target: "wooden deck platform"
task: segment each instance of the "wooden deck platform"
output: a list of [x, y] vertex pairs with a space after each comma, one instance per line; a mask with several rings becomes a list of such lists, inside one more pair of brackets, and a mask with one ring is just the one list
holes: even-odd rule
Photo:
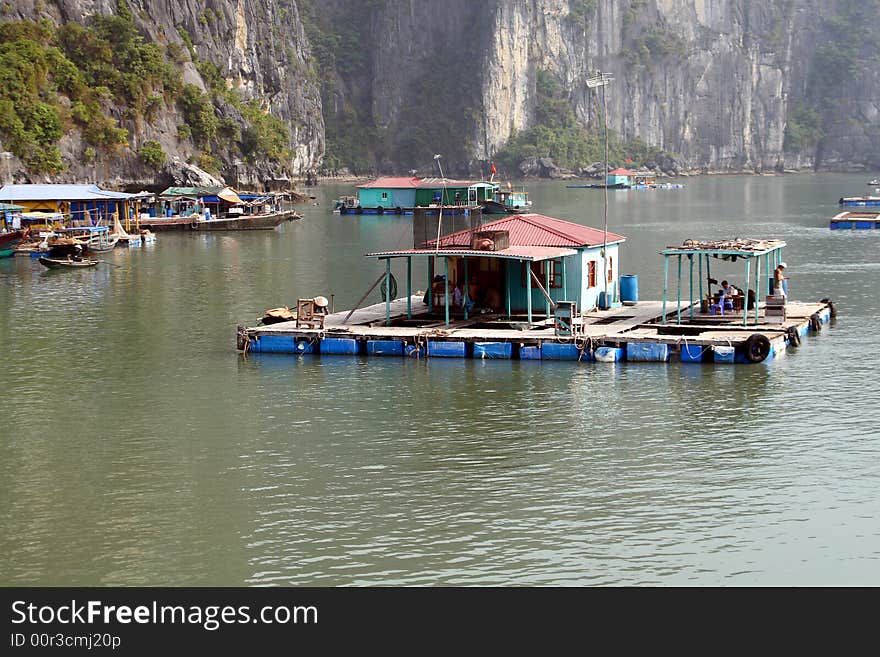
[[451, 318], [447, 327], [442, 308], [431, 313], [422, 298], [414, 296], [411, 300], [412, 319], [407, 319], [407, 301], [402, 297], [391, 302], [391, 325], [386, 326], [386, 305], [381, 303], [355, 310], [346, 322], [347, 311], [326, 315], [323, 328], [298, 327], [294, 321], [238, 329], [238, 349], [252, 352], [479, 357], [567, 360], [666, 360], [732, 362], [759, 362], [784, 353], [787, 345], [796, 345], [807, 332], [820, 330], [836, 312], [832, 302], [788, 302], [785, 319], [763, 316], [763, 303], [759, 308], [759, 321], [743, 327], [741, 313], [729, 314], [723, 318], [695, 313], [690, 320], [690, 307], [682, 303], [681, 324], [676, 323], [677, 304], [668, 302], [665, 324], [661, 301], [642, 301], [637, 304], [586, 313], [575, 319], [573, 335], [559, 335], [554, 320], [535, 313], [531, 326], [522, 316], [510, 318], [497, 314], [478, 314], [465, 319], [460, 315]]

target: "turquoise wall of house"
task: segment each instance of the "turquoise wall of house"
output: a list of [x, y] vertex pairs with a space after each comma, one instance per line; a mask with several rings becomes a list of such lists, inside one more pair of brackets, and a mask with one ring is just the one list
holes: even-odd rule
[[[587, 311], [599, 304], [599, 293], [605, 290], [604, 281], [608, 270], [611, 269], [611, 279], [607, 288], [611, 302], [619, 302], [619, 276], [620, 269], [618, 244], [608, 245], [608, 255], [607, 268], [603, 269], [602, 247], [599, 246], [583, 250], [580, 255], [582, 275], [580, 279], [581, 284], [578, 302], [578, 308], [582, 310]], [[596, 264], [596, 286], [589, 286], [589, 262], [593, 260]]]
[[434, 197], [442, 198], [445, 205], [452, 205], [455, 201], [455, 194], [458, 193], [462, 202], [466, 202], [468, 197], [468, 192], [467, 187], [453, 186], [444, 187], [440, 186], [435, 188], [426, 187], [422, 187], [415, 191], [415, 205], [426, 207], [430, 205], [434, 202]]
[[[582, 271], [580, 255], [564, 257], [565, 276], [561, 276], [562, 268], [558, 267], [564, 287], [552, 288], [547, 290], [554, 301], [578, 301], [577, 297], [582, 286], [581, 281]], [[524, 282], [524, 273], [530, 264], [514, 260], [508, 260], [508, 288], [510, 293], [512, 313], [523, 313], [527, 311], [528, 291], [527, 286]], [[532, 284], [532, 307], [533, 315], [543, 315], [546, 309], [546, 299], [537, 286]], [[546, 288], [544, 273], [544, 268], [539, 276]]]
[[407, 207], [413, 207], [415, 204], [415, 189], [371, 188], [363, 188], [358, 190], [358, 198], [361, 206], [367, 208], [374, 208], [380, 206], [384, 208]]
[[623, 175], [615, 175], [609, 174], [606, 180], [608, 185], [623, 184], [629, 184], [630, 180], [629, 176]]

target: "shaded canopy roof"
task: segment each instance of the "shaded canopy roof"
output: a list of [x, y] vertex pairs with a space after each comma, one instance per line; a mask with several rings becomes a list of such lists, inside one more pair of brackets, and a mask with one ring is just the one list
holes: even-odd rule
[[12, 204], [4, 203], [0, 202], [0, 212], [15, 212], [19, 211], [24, 210], [25, 207]]
[[685, 240], [681, 246], [668, 246], [660, 253], [664, 255], [684, 255], [693, 254], [716, 255], [734, 255], [747, 258], [763, 255], [781, 249], [787, 245], [783, 240], [773, 239], [764, 239], [734, 238], [736, 239], [702, 241], [696, 240]]
[[64, 214], [59, 212], [49, 211], [50, 212], [42, 211], [30, 211], [26, 212], [22, 212], [21, 217], [26, 220], [31, 221], [50, 221], [63, 220]]
[[131, 194], [104, 190], [93, 184], [11, 184], [0, 187], [0, 201], [16, 201], [20, 202], [35, 201], [91, 201], [124, 200], [130, 198]]
[[236, 192], [230, 188], [225, 186], [204, 186], [202, 187], [169, 187], [161, 193], [161, 197], [194, 198], [201, 198], [215, 196], [230, 203], [239, 204], [243, 202]]

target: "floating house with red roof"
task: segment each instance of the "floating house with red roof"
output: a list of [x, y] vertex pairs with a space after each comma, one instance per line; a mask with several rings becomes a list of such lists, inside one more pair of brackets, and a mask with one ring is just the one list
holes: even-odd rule
[[384, 176], [357, 186], [357, 198], [346, 197], [348, 202], [341, 199], [337, 201], [336, 208], [341, 214], [412, 214], [413, 208], [436, 206], [476, 206], [493, 199], [499, 185], [483, 181], [466, 181], [443, 178], [428, 178]]
[[466, 318], [468, 311], [486, 311], [510, 317], [523, 316], [530, 325], [537, 311], [546, 318], [559, 301], [573, 302], [579, 308], [609, 307], [619, 302], [619, 247], [625, 240], [624, 236], [575, 223], [538, 214], [520, 214], [499, 219], [474, 228], [455, 232], [427, 242], [418, 248], [375, 252], [366, 255], [386, 261], [386, 269], [390, 272], [392, 259], [407, 258], [407, 297], [413, 288], [411, 277], [413, 258], [427, 258], [429, 280], [436, 281], [428, 297], [429, 313], [438, 307], [444, 314], [448, 325], [451, 306], [455, 305], [457, 286], [464, 297], [461, 306]]
[[633, 182], [635, 173], [627, 169], [621, 167], [608, 172], [606, 179], [606, 185], [609, 187], [629, 187]]
[[[260, 326], [236, 328], [236, 347], [246, 353], [457, 358], [594, 362], [668, 362], [760, 363], [775, 358], [809, 331], [820, 331], [835, 312], [833, 302], [789, 302], [783, 296], [760, 293], [785, 243], [779, 240], [690, 241], [664, 249], [663, 301], [638, 300], [634, 274], [620, 275], [619, 250], [624, 236], [539, 214], [518, 214], [480, 225], [478, 212], [467, 229], [441, 234], [450, 224], [439, 218], [432, 239], [427, 222], [424, 233], [413, 223], [413, 248], [397, 248], [365, 254], [384, 263], [384, 271], [349, 311], [333, 312], [324, 296], [298, 299], [296, 314], [285, 308], [267, 311]], [[746, 281], [753, 281], [754, 300], [741, 299], [741, 308], [724, 309], [724, 296], [703, 295], [703, 264], [710, 275], [710, 259], [743, 258]], [[670, 258], [677, 261], [677, 283], [674, 296], [669, 293]], [[399, 297], [391, 262], [399, 276], [405, 266], [405, 295]], [[363, 304], [378, 286], [383, 302]], [[433, 210], [424, 209], [416, 215], [429, 215]], [[282, 309], [290, 319], [278, 318]], [[414, 293], [415, 285], [428, 291]]]

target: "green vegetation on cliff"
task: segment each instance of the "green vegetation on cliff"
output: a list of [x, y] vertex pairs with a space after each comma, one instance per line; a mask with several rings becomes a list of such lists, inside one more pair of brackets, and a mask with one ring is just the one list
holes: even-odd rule
[[786, 119], [784, 149], [790, 152], [815, 149], [815, 168], [819, 167], [825, 154], [834, 150], [835, 133], [851, 134], [855, 131], [877, 132], [876, 123], [863, 118], [840, 116], [840, 102], [870, 80], [873, 73], [880, 65], [880, 34], [876, 29], [877, 18], [880, 14], [880, 0], [840, 0], [836, 6], [836, 12], [823, 20], [818, 30], [820, 38], [808, 63], [810, 72], [803, 98], [789, 104]]
[[[509, 171], [515, 171], [519, 163], [529, 158], [550, 157], [557, 166], [568, 169], [577, 170], [603, 159], [604, 144], [601, 132], [587, 130], [578, 124], [571, 103], [565, 95], [558, 80], [548, 71], [538, 70], [536, 80], [536, 91], [537, 99], [534, 125], [527, 130], [513, 136], [495, 157], [496, 161]], [[609, 131], [609, 163], [639, 166], [661, 152], [639, 140], [622, 143], [613, 131]]]
[[311, 47], [312, 67], [320, 87], [325, 127], [325, 151], [323, 167], [332, 171], [346, 166], [355, 171], [366, 171], [372, 167], [375, 155], [372, 146], [379, 141], [377, 132], [361, 110], [360, 104], [342, 92], [342, 78], [365, 82], [370, 70], [370, 46], [369, 31], [371, 14], [380, 3], [375, 0], [366, 0], [357, 4], [345, 18], [345, 34], [339, 34], [334, 26], [334, 18], [318, 0], [299, 0], [298, 5], [300, 18]]
[[[177, 133], [180, 139], [192, 138], [203, 150], [201, 159], [214, 163], [214, 150], [222, 149], [231, 157], [242, 156], [250, 160], [265, 159], [283, 164], [289, 157], [289, 131], [282, 121], [262, 109], [259, 101], [245, 101], [237, 91], [228, 89], [218, 67], [194, 60], [212, 95], [191, 84], [184, 84], [178, 66], [186, 58], [177, 43], [166, 48], [144, 41], [125, 2], [117, 4], [118, 15], [96, 15], [87, 26], [72, 22], [56, 27], [47, 21], [17, 21], [0, 23], [0, 137], [4, 146], [16, 155], [33, 174], [55, 174], [65, 169], [57, 142], [72, 129], [78, 129], [92, 160], [99, 151], [110, 154], [129, 144], [129, 128], [153, 120], [163, 108], [179, 106], [184, 122]], [[221, 98], [239, 110], [243, 125], [217, 116]], [[156, 166], [165, 153], [147, 146], [147, 141], [137, 153], [142, 162]], [[192, 41], [187, 37], [184, 41], [192, 52]]]

